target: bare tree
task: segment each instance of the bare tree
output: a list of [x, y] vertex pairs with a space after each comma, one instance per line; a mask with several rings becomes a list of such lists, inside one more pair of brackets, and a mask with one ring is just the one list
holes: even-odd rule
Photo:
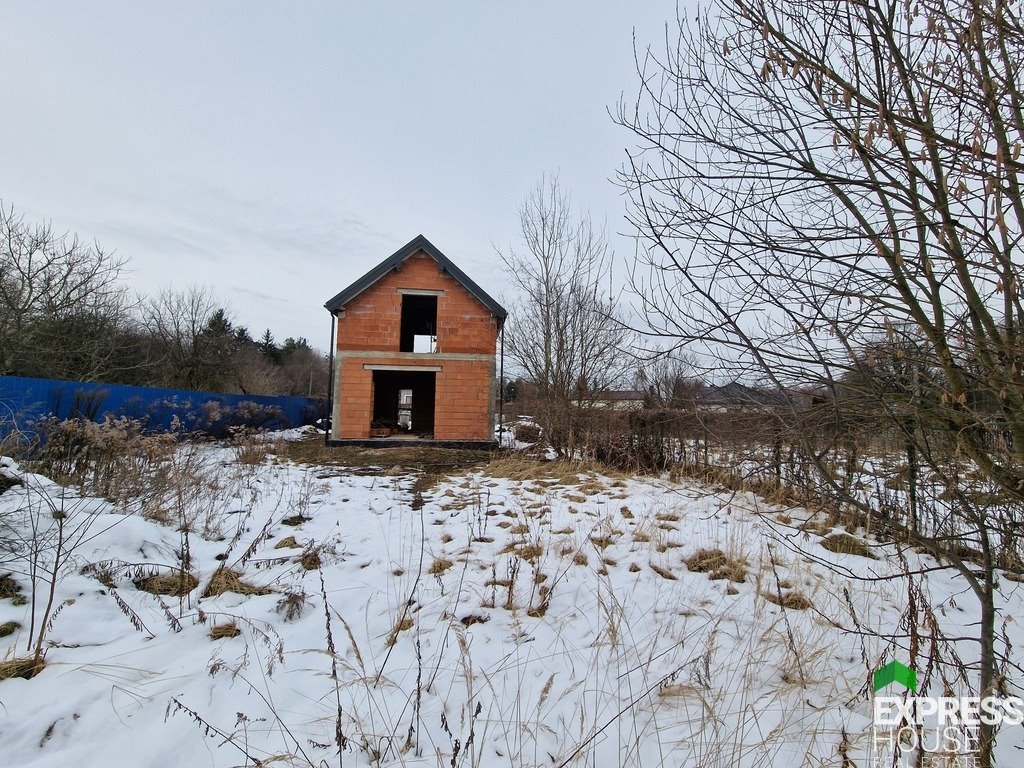
[[646, 407], [664, 409], [679, 408], [693, 410], [696, 399], [703, 385], [694, 375], [694, 366], [691, 360], [677, 352], [668, 352], [639, 361], [634, 372], [634, 383], [638, 391], [643, 392]]
[[[768, 377], [789, 402], [789, 423], [826, 492], [879, 530], [931, 552], [957, 570], [981, 604], [977, 659], [970, 664], [982, 696], [997, 690], [1010, 659], [996, 650], [995, 568], [1020, 568], [1016, 553], [1005, 549], [1024, 519], [1024, 366], [1021, 239], [1024, 232], [1024, 90], [1020, 81], [1024, 31], [1017, 4], [1008, 0], [847, 0], [720, 0], [696, 22], [680, 21], [664, 50], [637, 56], [641, 85], [636, 102], [622, 105], [616, 118], [640, 143], [621, 176], [633, 200], [633, 221], [646, 243], [646, 267], [634, 276], [654, 334], [674, 336], [703, 351], [719, 370]], [[833, 450], [838, 424], [855, 422], [867, 413], [900, 441], [930, 479], [936, 513], [929, 526], [851, 492]], [[998, 503], [984, 502], [961, 479], [967, 461], [977, 482], [997, 490]], [[982, 726], [982, 764], [991, 765], [993, 729]], [[813, 392], [813, 417], [794, 392]]]
[[242, 394], [283, 394], [288, 387], [287, 378], [279, 367], [254, 345], [249, 345], [239, 350], [235, 360], [235, 386]]
[[56, 234], [49, 224], [29, 224], [11, 208], [0, 208], [0, 374], [96, 380], [133, 367], [134, 362], [124, 355], [125, 321], [132, 307], [120, 279], [125, 260], [105, 251], [97, 243], [89, 244], [70, 234]]
[[523, 248], [499, 253], [516, 296], [505, 330], [508, 352], [531, 383], [534, 413], [556, 451], [563, 455], [572, 449], [575, 431], [575, 411], [593, 402], [593, 397], [621, 381], [625, 371], [623, 351], [630, 336], [618, 316], [620, 311], [612, 292], [610, 251], [605, 233], [595, 228], [589, 216], [575, 212], [570, 194], [561, 188], [557, 178], [542, 178], [518, 210]]
[[326, 397], [327, 385], [328, 358], [325, 354], [310, 347], [306, 339], [289, 339], [285, 342], [282, 352], [281, 374], [287, 383], [282, 394], [297, 396], [318, 397]]
[[156, 380], [160, 385], [193, 389], [218, 389], [233, 377], [229, 361], [210, 343], [210, 333], [218, 316], [226, 320], [226, 316], [212, 292], [206, 287], [193, 286], [181, 291], [166, 289], [144, 303], [142, 309], [142, 320], [157, 349]]

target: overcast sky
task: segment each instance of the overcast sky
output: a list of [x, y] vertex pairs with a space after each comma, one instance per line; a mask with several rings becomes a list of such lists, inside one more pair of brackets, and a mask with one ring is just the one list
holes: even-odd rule
[[[558, 172], [577, 200], [614, 232], [625, 232], [621, 192], [610, 182], [631, 139], [607, 117], [623, 93], [634, 92], [633, 33], [641, 44], [663, 39], [665, 22], [675, 15], [675, 0], [507, 2], [121, 2], [0, 2], [0, 69], [6, 102], [0, 124], [0, 198], [32, 220], [49, 220], [130, 258], [130, 284], [144, 294], [196, 284], [211, 286], [256, 335], [269, 325], [277, 337], [304, 336], [321, 349], [328, 346], [327, 299], [420, 232], [499, 298], [504, 284], [492, 245], [516, 244], [516, 207], [543, 172]], [[627, 237], [612, 238], [621, 260], [633, 252]]]

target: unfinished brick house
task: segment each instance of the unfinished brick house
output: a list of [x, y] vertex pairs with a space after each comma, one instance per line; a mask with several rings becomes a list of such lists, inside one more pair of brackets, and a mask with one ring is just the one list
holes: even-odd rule
[[324, 304], [332, 315], [332, 398], [330, 442], [388, 444], [414, 440], [466, 444], [489, 444], [494, 438], [496, 394], [496, 346], [507, 312], [421, 234]]

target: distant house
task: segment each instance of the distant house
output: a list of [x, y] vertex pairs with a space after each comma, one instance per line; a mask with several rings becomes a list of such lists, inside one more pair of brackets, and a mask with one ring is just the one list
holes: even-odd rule
[[474, 282], [421, 234], [325, 303], [332, 316], [333, 345], [331, 438], [334, 442], [412, 439], [464, 443], [490, 443], [493, 439], [496, 396], [496, 343], [508, 312]]
[[724, 412], [734, 410], [755, 411], [772, 411], [788, 402], [786, 394], [781, 391], [762, 388], [755, 388], [744, 385], [738, 382], [733, 382], [720, 386], [707, 386], [698, 401], [699, 410]]
[[603, 408], [615, 410], [639, 410], [644, 408], [647, 400], [644, 392], [637, 390], [608, 390], [593, 394], [590, 403], [596, 408]]

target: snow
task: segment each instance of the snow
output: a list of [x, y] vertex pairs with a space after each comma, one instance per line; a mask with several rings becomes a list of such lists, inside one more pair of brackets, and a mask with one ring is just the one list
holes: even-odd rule
[[[841, 765], [836, 748], [846, 730], [856, 764], [861, 764], [869, 720], [868, 675], [881, 658], [906, 657], [900, 646], [852, 633], [851, 606], [861, 627], [895, 634], [909, 593], [890, 549], [879, 546], [880, 560], [828, 552], [819, 537], [754, 497], [684, 482], [585, 473], [562, 478], [558, 464], [522, 482], [478, 470], [459, 473], [427, 488], [415, 472], [268, 462], [254, 467], [238, 465], [228, 447], [196, 446], [216, 479], [181, 510], [196, 529], [186, 538], [172, 516], [159, 523], [102, 500], [83, 498], [6, 460], [0, 466], [25, 483], [0, 495], [0, 517], [23, 534], [32, 523], [53, 532], [53, 509], [63, 510], [67, 528], [83, 532], [55, 590], [59, 610], [47, 635], [46, 667], [36, 678], [0, 681], [0, 754], [9, 766], [238, 766], [257, 759], [283, 765], [520, 766]], [[979, 613], [962, 579], [948, 570], [925, 576], [925, 599], [947, 636], [970, 636]], [[138, 577], [175, 568], [186, 548], [200, 584], [185, 598], [155, 596], [136, 587]], [[689, 570], [684, 562], [701, 548], [716, 548], [747, 565], [741, 584]], [[27, 655], [32, 608], [0, 599], [0, 622], [19, 621], [23, 629], [0, 641], [7, 657]], [[999, 606], [1012, 647], [1021, 648], [1022, 585], [1004, 581]], [[268, 594], [201, 596], [222, 562]], [[809, 598], [813, 608], [788, 611], [763, 598], [781, 583]], [[1008, 760], [1024, 742], [1018, 729], [1003, 731], [998, 750]], [[233, 620], [242, 633], [212, 641], [210, 627]], [[111, 589], [83, 566], [100, 563], [114, 581]], [[27, 596], [26, 562], [0, 566], [15, 573]], [[346, 747], [339, 762], [334, 736], [338, 713]], [[305, 569], [300, 557], [317, 548], [321, 568]], [[954, 644], [967, 660], [977, 654], [969, 641]], [[275, 548], [293, 535], [302, 549]], [[910, 552], [911, 565], [935, 563]], [[295, 527], [281, 522], [297, 516], [310, 518]]]

